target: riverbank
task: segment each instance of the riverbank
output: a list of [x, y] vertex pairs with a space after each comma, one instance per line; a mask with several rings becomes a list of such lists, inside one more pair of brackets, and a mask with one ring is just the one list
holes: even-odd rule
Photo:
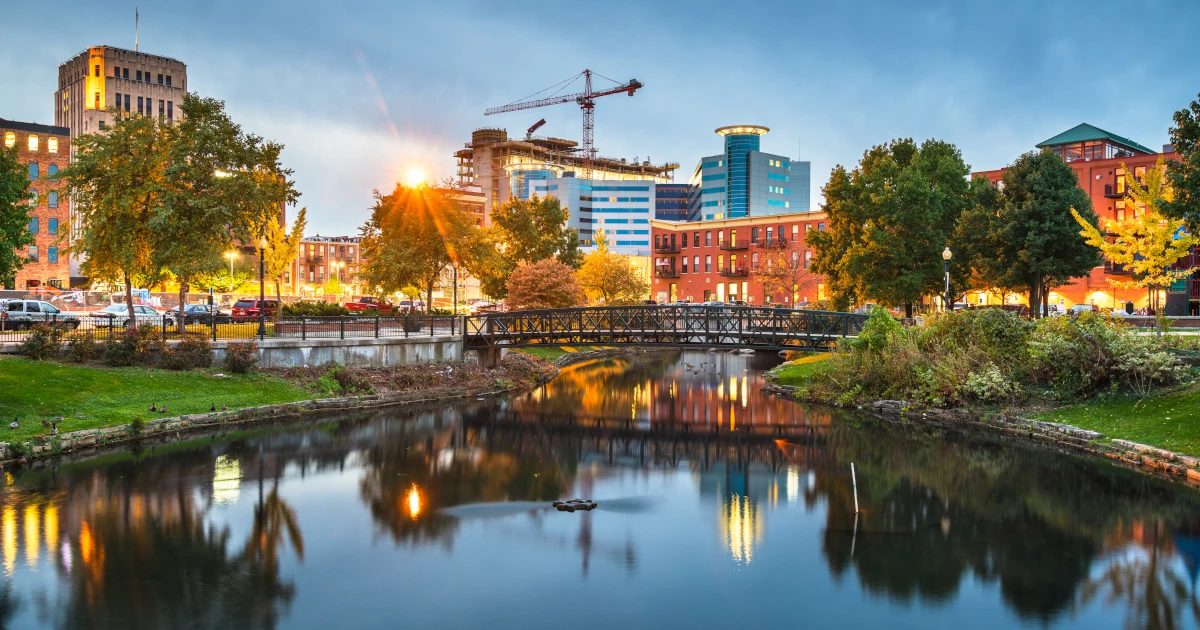
[[[7, 392], [0, 402], [3, 419], [16, 418], [18, 429], [0, 428], [3, 441], [0, 461], [52, 454], [166, 433], [298, 415], [310, 410], [366, 408], [397, 404], [487, 396], [524, 391], [553, 378], [559, 370], [554, 364], [528, 355], [513, 355], [491, 370], [464, 364], [435, 364], [368, 369], [333, 366], [266, 370], [248, 375], [227, 375], [215, 369], [176, 372], [147, 368], [105, 368], [32, 361], [14, 357], [0, 358], [0, 391]], [[53, 435], [50, 424], [58, 422], [59, 435]], [[150, 411], [166, 405], [168, 412]]]

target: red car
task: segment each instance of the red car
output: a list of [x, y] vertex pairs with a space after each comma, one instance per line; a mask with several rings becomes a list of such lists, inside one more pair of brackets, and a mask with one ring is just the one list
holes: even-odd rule
[[271, 318], [279, 314], [279, 302], [275, 300], [241, 299], [234, 304], [232, 310], [232, 316], [235, 321], [250, 321], [258, 319], [260, 310], [260, 303], [262, 304], [265, 317]]
[[380, 314], [389, 315], [393, 313], [395, 307], [386, 299], [370, 296], [358, 297], [355, 302], [348, 302], [344, 305], [346, 309], [352, 312], [361, 312], [376, 309]]

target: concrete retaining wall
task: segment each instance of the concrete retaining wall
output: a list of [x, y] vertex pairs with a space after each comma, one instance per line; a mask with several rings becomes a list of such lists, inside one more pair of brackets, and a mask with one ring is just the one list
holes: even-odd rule
[[[307, 340], [270, 338], [257, 342], [259, 349], [259, 367], [296, 367], [320, 365], [336, 362], [350, 367], [379, 367], [426, 363], [460, 362], [462, 358], [462, 336], [440, 336], [415, 339], [406, 338], [311, 339]], [[223, 362], [227, 345], [236, 341], [219, 341], [213, 344], [215, 364]]]

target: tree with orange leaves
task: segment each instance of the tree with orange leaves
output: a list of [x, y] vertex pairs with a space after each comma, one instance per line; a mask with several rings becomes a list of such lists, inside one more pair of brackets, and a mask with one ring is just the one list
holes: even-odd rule
[[377, 190], [371, 217], [361, 229], [363, 255], [367, 261], [358, 277], [379, 296], [393, 293], [407, 286], [419, 287], [426, 295], [426, 311], [431, 308], [433, 291], [449, 265], [457, 261], [475, 227], [469, 215], [443, 191], [423, 185], [411, 187], [398, 184], [392, 193], [382, 196]]

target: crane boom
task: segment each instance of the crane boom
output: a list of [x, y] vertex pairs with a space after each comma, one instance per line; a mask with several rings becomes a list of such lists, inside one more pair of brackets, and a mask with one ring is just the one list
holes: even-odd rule
[[607, 90], [596, 92], [592, 92], [591, 79], [592, 71], [585, 69], [582, 74], [585, 78], [585, 88], [583, 92], [567, 95], [556, 96], [530, 101], [518, 102], [503, 106], [486, 109], [484, 114], [489, 115], [523, 110], [571, 102], [575, 102], [580, 106], [583, 116], [583, 143], [584, 179], [590, 179], [592, 175], [595, 152], [593, 145], [594, 125], [594, 98], [626, 92], [631, 97], [637, 89], [643, 87], [642, 83], [635, 79]]

